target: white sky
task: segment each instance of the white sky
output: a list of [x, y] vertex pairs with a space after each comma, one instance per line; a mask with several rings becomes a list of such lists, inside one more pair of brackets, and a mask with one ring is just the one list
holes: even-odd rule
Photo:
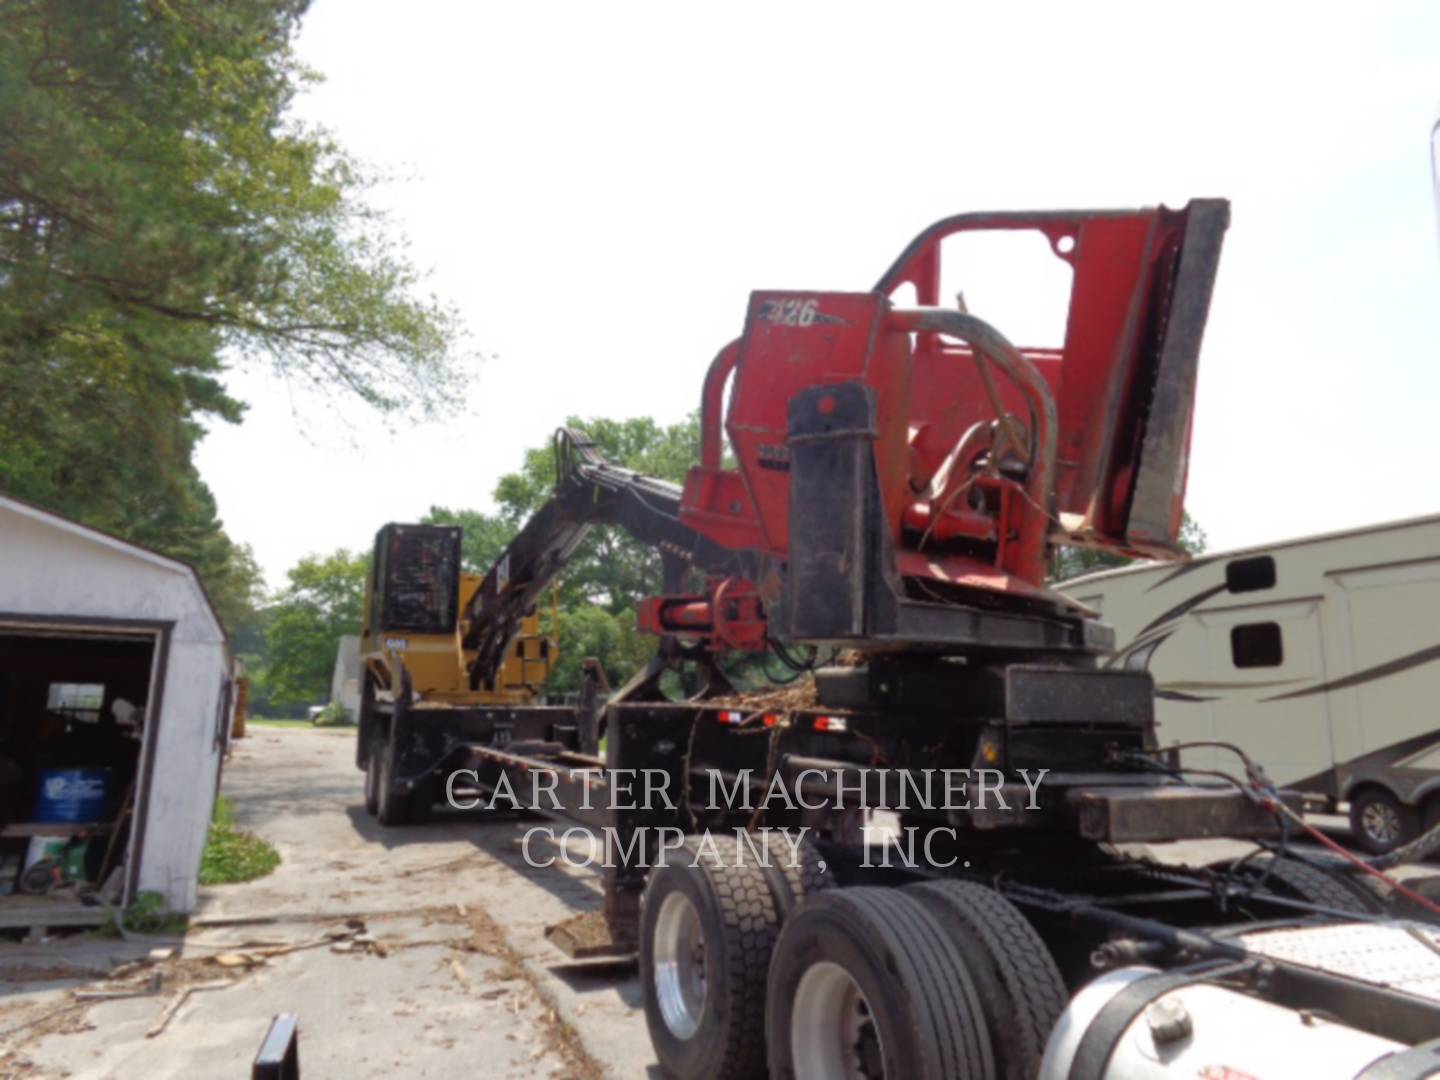
[[459, 305], [487, 361], [477, 366], [459, 417], [440, 425], [387, 425], [357, 408], [346, 418], [243, 366], [229, 381], [252, 406], [243, 426], [214, 430], [198, 455], [231, 535], [252, 544], [272, 586], [303, 553], [366, 546], [381, 523], [419, 517], [431, 505], [488, 507], [494, 482], [569, 414], [679, 418], [697, 405], [703, 373], [717, 348], [738, 333], [751, 288], [867, 289], [914, 234], [934, 219], [965, 210], [1182, 204], [1193, 196], [1227, 196], [1234, 207], [1202, 360], [1188, 507], [1220, 549], [1440, 510], [1440, 267], [1427, 140], [1440, 103], [1440, 6], [1282, 5], [1106, 6], [772, 4], [517, 4], [317, 0], [299, 40], [302, 57], [328, 78], [300, 108], [361, 158], [403, 179], [379, 192], [436, 292]]

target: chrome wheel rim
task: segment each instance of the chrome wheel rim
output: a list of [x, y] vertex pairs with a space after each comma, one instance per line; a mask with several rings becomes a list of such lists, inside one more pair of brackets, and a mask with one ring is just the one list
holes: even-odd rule
[[656, 919], [653, 944], [654, 981], [657, 1001], [663, 1021], [672, 1034], [682, 1040], [691, 1038], [699, 1028], [707, 992], [703, 935], [699, 915], [688, 896], [678, 891], [665, 895]]
[[796, 1080], [879, 1080], [885, 1076], [881, 1037], [868, 1002], [856, 982], [842, 966], [829, 961], [820, 961], [806, 970], [797, 986], [791, 1020], [791, 1058]]
[[1379, 802], [1371, 802], [1365, 806], [1362, 812], [1362, 826], [1369, 837], [1378, 842], [1388, 844], [1393, 843], [1399, 839], [1401, 830], [1399, 817], [1392, 806]]

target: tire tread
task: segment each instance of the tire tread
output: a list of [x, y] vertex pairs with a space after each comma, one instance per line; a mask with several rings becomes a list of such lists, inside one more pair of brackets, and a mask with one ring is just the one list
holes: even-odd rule
[[1322, 906], [1362, 914], [1373, 914], [1377, 912], [1379, 904], [1360, 891], [1364, 886], [1353, 884], [1324, 869], [1290, 858], [1274, 858], [1256, 859], [1259, 874], [1269, 870], [1269, 879], [1278, 882], [1299, 899]]
[[[911, 1026], [918, 1037], [909, 1050], [921, 1056], [924, 1075], [941, 1080], [964, 1080], [993, 1077], [992, 1056], [977, 992], [961, 958], [940, 923], [926, 906], [897, 889], [881, 887], [851, 887], [826, 890], [806, 902], [782, 931], [776, 953], [785, 951], [788, 940], [803, 940], [809, 923], [824, 921], [839, 933], [868, 940], [867, 950], [883, 958], [886, 982], [893, 981], [897, 994], [912, 1009]], [[787, 1029], [790, 1003], [772, 987], [767, 1033], [782, 1039]], [[791, 1076], [788, 1042], [771, 1048], [771, 1076]], [[892, 1008], [896, 1003], [888, 998], [885, 1003], [871, 1002], [872, 1007]]]
[[992, 889], [978, 883], [952, 880], [932, 882], [910, 887], [910, 893], [943, 914], [954, 930], [968, 934], [979, 948], [960, 948], [977, 967], [983, 963], [1009, 1002], [988, 1001], [993, 1048], [1008, 1045], [1013, 1061], [997, 1062], [998, 1075], [1016, 1080], [1036, 1075], [1052, 1030], [1068, 1004], [1068, 991], [1051, 952], [1029, 921], [1012, 903]]
[[[734, 838], [713, 835], [707, 852], [698, 837], [688, 837], [665, 861], [694, 867], [706, 881], [718, 912], [723, 941], [719, 943], [724, 961], [724, 1014], [730, 1019], [721, 1048], [702, 1074], [690, 1074], [709, 1080], [743, 1080], [765, 1075], [765, 988], [780, 921], [770, 883], [761, 867], [748, 862], [736, 866]], [[647, 996], [652, 991], [653, 975], [641, 968]], [[654, 902], [647, 888], [646, 903]], [[710, 857], [712, 851], [719, 855], [718, 861]]]

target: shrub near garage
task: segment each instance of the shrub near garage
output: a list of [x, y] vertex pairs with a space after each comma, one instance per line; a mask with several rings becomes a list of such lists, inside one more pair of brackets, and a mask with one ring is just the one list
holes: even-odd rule
[[198, 882], [203, 886], [246, 882], [266, 876], [280, 864], [281, 858], [277, 850], [265, 840], [236, 826], [229, 800], [220, 795], [217, 801], [201, 863]]

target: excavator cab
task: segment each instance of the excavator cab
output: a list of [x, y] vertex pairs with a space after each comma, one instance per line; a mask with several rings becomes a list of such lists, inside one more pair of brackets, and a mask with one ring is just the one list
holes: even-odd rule
[[536, 699], [559, 655], [554, 641], [542, 632], [534, 609], [522, 615], [506, 645], [506, 653], [487, 685], [472, 687], [468, 670], [475, 653], [463, 646], [467, 607], [482, 585], [482, 575], [463, 572], [461, 554], [462, 530], [457, 526], [390, 524], [378, 531], [365, 596], [361, 651], [368, 676], [383, 695], [392, 698], [404, 693], [404, 684], [421, 699], [456, 704], [526, 704]]

